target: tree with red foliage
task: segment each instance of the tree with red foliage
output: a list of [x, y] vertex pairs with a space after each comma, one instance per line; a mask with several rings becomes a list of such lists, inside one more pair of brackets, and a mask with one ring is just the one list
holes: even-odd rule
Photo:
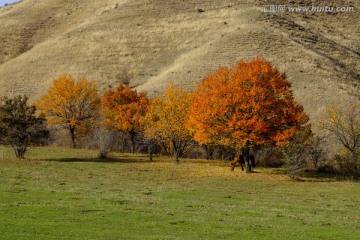
[[235, 149], [241, 148], [245, 158], [247, 172], [251, 171], [248, 154], [251, 147], [257, 145], [266, 145], [271, 144], [282, 145], [307, 123], [309, 118], [306, 115], [302, 106], [295, 102], [293, 95], [290, 89], [291, 85], [286, 79], [285, 73], [281, 74], [276, 68], [272, 67], [270, 63], [259, 58], [255, 58], [249, 62], [241, 61], [231, 68], [220, 67], [216, 73], [208, 75], [198, 87], [193, 95], [193, 99], [189, 114], [188, 128], [194, 133], [194, 139], [201, 144], [211, 145], [216, 144], [234, 147]]
[[142, 131], [141, 118], [145, 116], [149, 104], [149, 100], [144, 92], [139, 93], [135, 90], [129, 89], [131, 88], [122, 84], [119, 84], [114, 91], [110, 89], [106, 91], [103, 95], [101, 99], [102, 107], [102, 112], [106, 117], [104, 121], [105, 125], [109, 128], [113, 128], [119, 131], [127, 132], [130, 137], [132, 145], [131, 153], [134, 153], [136, 149], [136, 135]]

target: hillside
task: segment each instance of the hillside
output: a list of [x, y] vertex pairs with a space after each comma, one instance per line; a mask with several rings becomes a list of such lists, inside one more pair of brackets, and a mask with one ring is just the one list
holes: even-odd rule
[[250, 59], [259, 55], [287, 73], [288, 79], [292, 82], [296, 99], [304, 105], [305, 109], [315, 122], [327, 104], [342, 104], [349, 101], [353, 95], [359, 92], [360, 82], [360, 30], [359, 0], [347, 1], [322, 1], [321, 5], [317, 1], [305, 0], [286, 0], [281, 3], [287, 6], [326, 6], [334, 2], [338, 6], [352, 6], [356, 11], [339, 13], [305, 12], [264, 13], [260, 10], [263, 5], [270, 5], [279, 1], [253, 0], [203, 0], [101, 0], [24, 0], [23, 2], [5, 7], [0, 9], [0, 95], [27, 94], [34, 100], [38, 99], [51, 84], [54, 78], [65, 73], [86, 77], [97, 81], [102, 90], [116, 85], [127, 77], [131, 77], [130, 85], [140, 90], [148, 91], [151, 96], [161, 93], [168, 82], [174, 82], [190, 90], [207, 74], [221, 65], [230, 66], [240, 59]]

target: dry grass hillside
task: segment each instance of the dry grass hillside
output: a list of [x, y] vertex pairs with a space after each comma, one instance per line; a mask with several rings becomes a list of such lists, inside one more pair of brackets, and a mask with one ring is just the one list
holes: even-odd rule
[[[50, 86], [53, 79], [62, 74], [68, 73], [78, 77], [83, 76], [97, 81], [102, 90], [116, 85], [127, 77], [131, 77], [130, 85], [140, 90], [148, 91], [151, 96], [161, 93], [168, 82], [174, 82], [190, 90], [207, 74], [217, 69], [220, 65], [230, 66], [240, 59], [250, 59], [258, 55], [270, 61], [282, 71], [287, 72], [288, 78], [292, 83], [296, 99], [304, 105], [311, 118], [317, 120], [326, 105], [346, 103], [360, 90], [360, 27], [359, 0], [324, 1], [298, 0], [273, 1], [259, 0], [126, 0], [25, 0], [20, 3], [0, 8], [0, 95], [26, 94], [36, 101]], [[330, 5], [355, 7], [353, 13], [330, 13], [318, 12], [296, 13], [292, 12], [276, 13], [265, 13], [260, 11], [263, 5], [277, 4], [276, 2], [289, 6], [326, 6]]]

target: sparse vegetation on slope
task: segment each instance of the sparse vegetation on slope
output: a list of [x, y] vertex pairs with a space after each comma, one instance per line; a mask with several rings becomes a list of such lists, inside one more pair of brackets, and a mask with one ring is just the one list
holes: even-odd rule
[[[287, 74], [294, 87], [294, 96], [304, 106], [312, 121], [316, 121], [326, 105], [345, 102], [350, 98], [349, 94], [358, 93], [359, 77], [359, 30], [355, 22], [359, 22], [359, 12], [331, 14], [321, 12], [305, 13], [261, 13], [261, 6], [265, 4], [279, 4], [274, 1], [237, 0], [215, 1], [108, 0], [102, 1], [89, 0], [73, 1], [47, 0], [26, 0], [21, 3], [0, 9], [0, 80], [1, 84], [0, 95], [26, 93], [33, 101], [44, 93], [54, 79], [61, 74], [68, 73], [76, 77], [85, 76], [96, 80], [102, 90], [124, 81], [124, 69], [131, 75], [130, 86], [148, 91], [150, 96], [161, 94], [169, 82], [174, 82], [186, 89], [192, 89], [206, 75], [220, 66], [228, 66], [240, 59], [250, 59], [256, 56], [261, 56], [272, 63]], [[315, 1], [287, 1], [281, 3], [288, 6], [305, 6], [320, 5]], [[336, 5], [357, 7], [359, 1], [335, 1]], [[335, 2], [322, 0], [321, 5], [331, 5]]]

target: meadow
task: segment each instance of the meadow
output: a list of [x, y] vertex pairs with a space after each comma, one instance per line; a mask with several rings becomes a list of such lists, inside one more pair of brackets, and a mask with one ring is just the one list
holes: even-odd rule
[[284, 173], [284, 169], [270, 169], [260, 168], [251, 174], [246, 174], [236, 168], [234, 173], [229, 171], [229, 162], [181, 159], [179, 164], [175, 164], [167, 157], [155, 157], [151, 163], [145, 155], [113, 154], [109, 160], [97, 159], [97, 151], [90, 150], [42, 147], [29, 149], [25, 159], [14, 159], [11, 148], [0, 147], [0, 239], [278, 239], [360, 239], [360, 186], [358, 181], [340, 180], [335, 176], [321, 177], [314, 175], [305, 176], [299, 181], [291, 181]]

